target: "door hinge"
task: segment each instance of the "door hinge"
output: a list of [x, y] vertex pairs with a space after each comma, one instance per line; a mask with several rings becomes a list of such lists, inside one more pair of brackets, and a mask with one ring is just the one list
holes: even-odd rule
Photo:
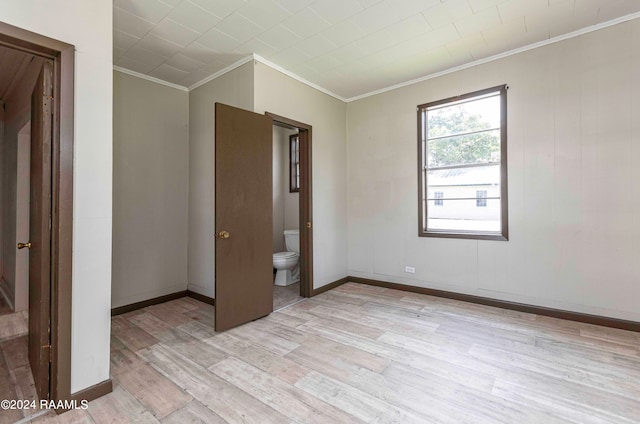
[[42, 349], [48, 349], [48, 357], [49, 363], [52, 363], [52, 353], [51, 346], [49, 343], [48, 345], [44, 345], [43, 344]]

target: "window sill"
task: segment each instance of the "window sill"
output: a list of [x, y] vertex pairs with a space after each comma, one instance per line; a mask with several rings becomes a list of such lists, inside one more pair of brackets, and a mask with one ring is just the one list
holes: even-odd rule
[[421, 237], [447, 238], [468, 239], [500, 241], [508, 241], [508, 234], [486, 233], [456, 232], [432, 231], [428, 231], [420, 230], [418, 236]]

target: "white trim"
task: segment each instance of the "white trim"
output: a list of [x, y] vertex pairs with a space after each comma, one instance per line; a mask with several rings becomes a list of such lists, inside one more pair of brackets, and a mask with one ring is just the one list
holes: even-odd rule
[[290, 304], [284, 306], [273, 311], [274, 312], [282, 311], [283, 310], [293, 306], [301, 302], [307, 301], [309, 299], [307, 298], [302, 298]]
[[640, 11], [631, 14], [555, 37], [492, 56], [474, 61], [438, 72], [366, 93], [348, 98], [343, 97], [327, 89], [309, 81], [256, 54], [249, 55], [196, 83], [188, 87], [182, 86], [120, 67], [114, 66], [114, 70], [173, 88], [185, 91], [191, 91], [253, 60], [259, 62], [325, 94], [347, 103], [376, 95], [463, 70], [511, 56], [517, 54], [579, 36], [635, 19], [640, 18]]
[[511, 56], [520, 53], [576, 37], [628, 21], [635, 19], [640, 17], [640, 12], [636, 12], [628, 15], [568, 33], [502, 53], [451, 68], [411, 80], [345, 99], [347, 103], [418, 83], [469, 68]]
[[113, 70], [126, 74], [146, 80], [152, 82], [183, 91], [189, 91], [188, 88], [177, 84], [171, 83], [161, 79], [130, 70], [125, 68], [119, 67], [114, 65]]
[[209, 76], [198, 82], [188, 87], [189, 91], [193, 90], [221, 76], [253, 60], [253, 55], [249, 55], [245, 57], [222, 69]]
[[276, 64], [256, 54], [253, 54], [253, 58], [257, 61], [296, 80], [317, 90], [321, 92], [337, 99], [344, 102], [349, 100], [327, 89], [309, 81], [297, 75], [292, 72], [287, 70]]

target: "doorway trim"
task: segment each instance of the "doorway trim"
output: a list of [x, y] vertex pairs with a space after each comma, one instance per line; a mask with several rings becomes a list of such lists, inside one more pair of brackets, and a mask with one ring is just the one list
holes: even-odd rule
[[299, 129], [300, 151], [300, 185], [299, 196], [300, 248], [301, 246], [300, 266], [301, 276], [300, 295], [304, 297], [313, 297], [313, 232], [312, 199], [312, 126], [307, 124], [268, 112], [264, 113], [273, 120], [273, 125], [290, 129]]
[[0, 21], [0, 45], [40, 56], [53, 61], [53, 83], [54, 93], [52, 135], [52, 208], [51, 243], [51, 314], [50, 318], [51, 344], [51, 363], [49, 385], [49, 396], [51, 400], [71, 400], [77, 396], [71, 394], [71, 332], [72, 292], [72, 244], [73, 210], [74, 93], [74, 46], [4, 23]]

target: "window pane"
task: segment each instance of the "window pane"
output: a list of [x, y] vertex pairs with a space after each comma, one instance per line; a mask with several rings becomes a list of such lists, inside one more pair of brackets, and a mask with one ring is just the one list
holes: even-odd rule
[[487, 97], [476, 100], [469, 99], [452, 105], [436, 106], [427, 110], [427, 138], [440, 137], [466, 133], [479, 130], [499, 128], [501, 115], [500, 112], [500, 96], [497, 94], [491, 97]]
[[500, 165], [492, 165], [490, 166], [485, 166], [458, 168], [437, 170], [431, 170], [427, 172], [427, 189], [429, 198], [433, 197], [432, 191], [442, 191], [444, 194], [444, 199], [462, 196], [454, 196], [450, 195], [452, 189], [461, 190], [470, 195], [463, 197], [476, 197], [476, 190], [484, 190], [486, 186], [494, 186], [499, 188], [500, 182]]
[[300, 152], [299, 139], [298, 135], [293, 135], [289, 137], [290, 141], [290, 192], [295, 192], [299, 190], [299, 156]]
[[[427, 171], [427, 190], [426, 194], [427, 216], [427, 230], [477, 231], [484, 232], [497, 232], [501, 230], [500, 222], [501, 216], [500, 165]], [[480, 203], [485, 205], [478, 208]]]
[[434, 201], [427, 201], [427, 230], [445, 230], [466, 232], [467, 231], [492, 232], [500, 232], [501, 228], [501, 207], [499, 199], [484, 199], [488, 206], [480, 208], [476, 208], [476, 199], [468, 200], [445, 200], [443, 205], [438, 207], [434, 207]]
[[438, 139], [428, 141], [428, 167], [434, 167], [453, 166], [458, 165], [500, 162], [500, 130], [492, 130], [490, 131]]

